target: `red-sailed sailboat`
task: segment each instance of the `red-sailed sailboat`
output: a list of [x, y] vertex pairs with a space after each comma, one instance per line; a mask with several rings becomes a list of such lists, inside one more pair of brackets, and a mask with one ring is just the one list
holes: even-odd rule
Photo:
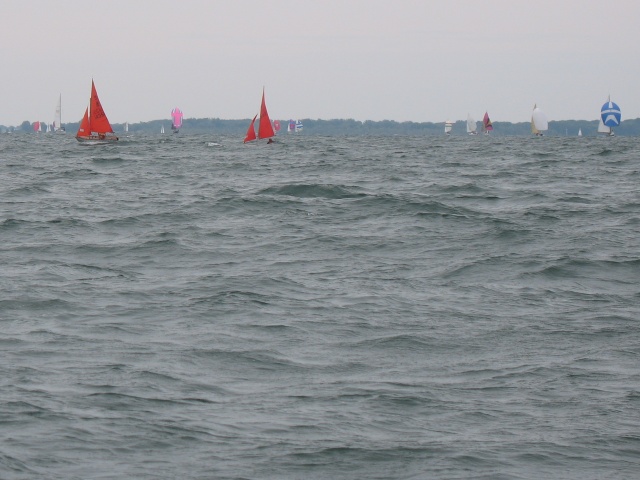
[[118, 140], [111, 126], [100, 102], [93, 80], [92, 79], [91, 99], [79, 127], [76, 138], [80, 142], [93, 144], [110, 143]]
[[489, 135], [489, 132], [493, 130], [492, 122], [491, 121], [488, 115], [488, 112], [485, 112], [483, 119], [483, 130], [485, 134], [485, 135]]
[[247, 131], [244, 143], [258, 139], [264, 139], [273, 137], [275, 134], [271, 121], [268, 114], [265, 101], [264, 89], [263, 87], [262, 101], [260, 111], [260, 116], [257, 137], [256, 134], [254, 125], [258, 115], [254, 116]]

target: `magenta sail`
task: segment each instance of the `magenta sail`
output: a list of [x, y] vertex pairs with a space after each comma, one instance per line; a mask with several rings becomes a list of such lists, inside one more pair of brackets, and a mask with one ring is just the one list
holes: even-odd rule
[[182, 126], [183, 116], [183, 112], [177, 107], [172, 110], [171, 114], [172, 120], [172, 127], [171, 127], [174, 132], [174, 133], [178, 133], [179, 130]]

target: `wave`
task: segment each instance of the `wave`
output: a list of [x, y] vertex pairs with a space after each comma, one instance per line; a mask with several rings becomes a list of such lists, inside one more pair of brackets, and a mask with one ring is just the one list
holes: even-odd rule
[[276, 195], [281, 195], [302, 198], [320, 198], [333, 199], [356, 198], [366, 196], [366, 194], [359, 191], [359, 187], [350, 187], [339, 185], [317, 184], [288, 184], [288, 185], [269, 187], [260, 191], [259, 194]]

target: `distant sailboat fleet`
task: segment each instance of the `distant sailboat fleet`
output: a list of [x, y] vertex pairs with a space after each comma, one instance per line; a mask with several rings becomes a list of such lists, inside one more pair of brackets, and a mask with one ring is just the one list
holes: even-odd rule
[[302, 131], [303, 129], [303, 123], [299, 120], [295, 120], [295, 121], [291, 119], [288, 124], [287, 132], [290, 133], [298, 133]]
[[[79, 142], [92, 144], [111, 143], [118, 140], [108, 120], [97, 94], [94, 81], [92, 79], [90, 102], [80, 123], [76, 138]], [[280, 129], [280, 124], [279, 120], [271, 121], [266, 108], [264, 88], [259, 114], [255, 115], [251, 121], [243, 143], [261, 139], [268, 139], [271, 144], [272, 139]], [[597, 132], [610, 136], [615, 136], [614, 128], [619, 126], [621, 122], [621, 109], [609, 96], [607, 100], [601, 107]], [[52, 124], [38, 121], [32, 123], [33, 129], [36, 133], [44, 132], [65, 133], [61, 117], [62, 108], [61, 95], [59, 95]], [[532, 111], [530, 123], [532, 136], [542, 137], [550, 128], [546, 114], [535, 104]], [[183, 111], [176, 106], [171, 112], [171, 129], [174, 133], [178, 133], [183, 124]], [[300, 133], [303, 129], [303, 124], [301, 120], [290, 119], [287, 123], [287, 133]], [[482, 131], [484, 135], [489, 135], [495, 128], [486, 110], [482, 120]], [[468, 112], [466, 123], [466, 131], [468, 135], [478, 135], [476, 120]], [[456, 122], [448, 120], [444, 124], [444, 135], [450, 135]], [[124, 132], [129, 132], [129, 123], [124, 122]], [[160, 134], [165, 134], [164, 125], [160, 125]], [[255, 123], [259, 116], [259, 121], [257, 133], [255, 129]], [[583, 136], [582, 127], [576, 135]]]
[[[477, 135], [477, 123], [469, 113], [466, 121], [466, 130], [468, 135]], [[485, 112], [483, 117], [482, 124], [482, 131], [485, 135], [489, 135], [492, 130], [493, 132], [493, 125], [487, 112]], [[445, 127], [444, 131], [446, 135], [450, 135], [451, 131], [453, 130], [453, 126], [455, 122], [448, 120], [445, 123]]]
[[[615, 135], [613, 129], [621, 124], [621, 108], [609, 98], [601, 108], [598, 128], [596, 132], [611, 136]], [[531, 116], [531, 133], [535, 136], [542, 136], [549, 130], [547, 117], [543, 110], [535, 104]], [[468, 135], [477, 135], [476, 123], [472, 116], [468, 114], [466, 122], [466, 130]], [[489, 117], [488, 112], [484, 113], [482, 130], [486, 136], [494, 129], [493, 125]], [[453, 128], [454, 122], [446, 120], [444, 132], [449, 136]], [[583, 133], [580, 127], [577, 134], [581, 138]]]

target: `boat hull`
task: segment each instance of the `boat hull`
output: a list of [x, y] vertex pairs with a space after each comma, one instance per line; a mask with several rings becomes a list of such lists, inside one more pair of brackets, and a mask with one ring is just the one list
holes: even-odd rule
[[109, 144], [113, 143], [119, 140], [117, 136], [111, 135], [92, 135], [88, 136], [75, 136], [76, 140], [82, 144], [88, 145]]

